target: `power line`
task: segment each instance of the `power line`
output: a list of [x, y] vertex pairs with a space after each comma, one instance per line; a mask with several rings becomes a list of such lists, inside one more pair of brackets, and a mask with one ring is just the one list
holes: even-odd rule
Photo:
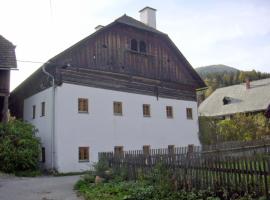
[[25, 60], [15, 60], [18, 62], [28, 63], [41, 64], [48, 64], [49, 62], [33, 61]]

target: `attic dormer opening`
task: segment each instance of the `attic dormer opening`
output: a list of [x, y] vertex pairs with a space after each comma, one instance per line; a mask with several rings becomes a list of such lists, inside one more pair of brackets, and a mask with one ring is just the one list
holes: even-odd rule
[[138, 51], [138, 44], [136, 39], [132, 39], [131, 42], [131, 50], [136, 51]]
[[140, 41], [139, 46], [140, 52], [142, 53], [146, 53], [146, 43], [144, 41]]
[[231, 99], [228, 97], [224, 97], [223, 100], [223, 105], [227, 105], [231, 103]]

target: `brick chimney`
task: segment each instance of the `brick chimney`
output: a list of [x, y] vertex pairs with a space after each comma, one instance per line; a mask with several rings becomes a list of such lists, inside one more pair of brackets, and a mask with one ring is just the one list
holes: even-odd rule
[[246, 83], [245, 81], [246, 88], [247, 90], [251, 88], [250, 83], [250, 82], [249, 78], [246, 78]]
[[147, 7], [143, 8], [143, 9], [139, 11], [140, 15], [140, 21], [149, 26], [156, 29], [156, 9], [150, 7]]

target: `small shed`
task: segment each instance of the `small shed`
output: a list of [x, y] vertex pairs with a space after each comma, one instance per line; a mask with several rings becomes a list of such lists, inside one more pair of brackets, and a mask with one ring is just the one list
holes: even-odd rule
[[2, 36], [0, 34], [0, 122], [4, 122], [7, 121], [8, 109], [8, 99], [10, 92], [10, 70], [18, 68], [17, 67], [15, 49], [16, 47], [9, 41]]

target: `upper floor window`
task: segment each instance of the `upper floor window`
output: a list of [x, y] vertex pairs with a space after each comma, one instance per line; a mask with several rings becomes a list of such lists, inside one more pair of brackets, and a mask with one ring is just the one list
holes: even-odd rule
[[144, 41], [140, 41], [140, 45], [139, 46], [141, 54], [142, 53], [146, 53], [146, 43]]
[[136, 51], [138, 51], [138, 47], [137, 40], [136, 39], [132, 39], [131, 42], [131, 50]]
[[192, 108], [186, 108], [186, 111], [187, 119], [193, 119], [193, 115]]
[[42, 102], [41, 105], [41, 117], [45, 116], [45, 102]]
[[113, 105], [114, 115], [122, 115], [122, 102], [113, 102]]
[[167, 118], [173, 118], [173, 107], [171, 106], [166, 106], [166, 112]]
[[143, 104], [143, 116], [146, 117], [150, 117], [151, 116], [150, 111], [150, 105], [148, 104]]
[[88, 99], [84, 98], [79, 98], [78, 101], [78, 112], [83, 113], [87, 113], [88, 111]]

